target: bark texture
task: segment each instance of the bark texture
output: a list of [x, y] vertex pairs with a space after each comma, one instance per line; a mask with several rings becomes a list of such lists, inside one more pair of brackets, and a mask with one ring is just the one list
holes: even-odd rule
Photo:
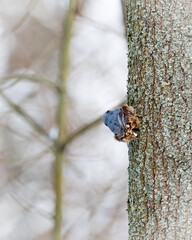
[[143, 117], [141, 123], [139, 140], [134, 141], [129, 144], [129, 189], [128, 204], [129, 226], [129, 239], [166, 240], [188, 240], [192, 239], [192, 169], [191, 165], [192, 157], [192, 123], [191, 125], [192, 114], [192, 4], [191, 0], [171, 0], [165, 1], [139, 0], [135, 1], [131, 0], [127, 0], [127, 24], [128, 50], [128, 64], [129, 74], [127, 88], [128, 104], [134, 107]]

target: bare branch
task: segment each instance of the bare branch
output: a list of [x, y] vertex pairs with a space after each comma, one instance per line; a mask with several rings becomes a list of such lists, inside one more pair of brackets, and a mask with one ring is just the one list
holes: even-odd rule
[[63, 190], [62, 192], [63, 184], [62, 168], [63, 164], [63, 150], [61, 147], [65, 138], [66, 138], [67, 132], [66, 109], [66, 103], [67, 99], [66, 94], [66, 81], [68, 76], [69, 66], [70, 65], [69, 60], [69, 48], [72, 28], [74, 16], [75, 11], [74, 11], [76, 4], [76, 0], [70, 0], [68, 12], [66, 14], [63, 25], [63, 38], [61, 44], [60, 54], [59, 79], [59, 99], [57, 112], [58, 134], [56, 143], [55, 158], [55, 192], [56, 196], [55, 209], [55, 215], [54, 238], [56, 240], [61, 240], [62, 216], [62, 200]]
[[[56, 88], [57, 88], [57, 84], [52, 81], [49, 79], [45, 78], [41, 76], [34, 75], [22, 74], [13, 74], [13, 75], [1, 77], [0, 80], [1, 83], [7, 82], [7, 80], [11, 80], [16, 79], [15, 81], [8, 86], [9, 87], [10, 87], [21, 81], [21, 80], [26, 81], [31, 81], [31, 82], [43, 84], [49, 87]], [[8, 87], [6, 87], [4, 88], [2, 89], [4, 90]]]
[[49, 136], [45, 129], [40, 125], [30, 116], [19, 106], [18, 105], [13, 103], [8, 97], [1, 92], [0, 93], [2, 97], [9, 106], [18, 114], [28, 122], [34, 129], [35, 130], [44, 136], [50, 141], [52, 142], [52, 140]]
[[100, 116], [100, 117], [84, 126], [78, 129], [73, 133], [67, 137], [67, 138], [64, 142], [63, 146], [65, 147], [66, 145], [70, 143], [78, 137], [86, 132], [96, 126], [102, 122], [102, 116]]

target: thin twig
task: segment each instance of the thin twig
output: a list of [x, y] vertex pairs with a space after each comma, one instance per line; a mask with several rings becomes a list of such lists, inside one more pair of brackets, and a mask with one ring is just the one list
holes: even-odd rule
[[30, 116], [18, 105], [13, 103], [8, 97], [1, 92], [0, 91], [1, 96], [5, 101], [12, 109], [29, 123], [36, 131], [44, 136], [50, 141], [52, 141], [49, 136], [49, 135], [43, 127], [39, 124]]
[[[6, 76], [0, 78], [0, 82], [2, 83], [6, 82], [7, 84], [7, 80], [17, 79], [12, 83], [10, 85], [12, 86], [16, 84], [17, 83], [22, 80], [27, 81], [35, 82], [36, 83], [43, 84], [50, 87], [57, 88], [57, 87], [56, 83], [55, 83], [49, 79], [45, 78], [41, 76], [38, 76], [34, 74], [35, 75], [30, 74], [32, 75], [26, 74], [15, 74]], [[10, 87], [9, 85], [8, 87]]]
[[92, 128], [96, 126], [102, 122], [102, 116], [93, 121], [78, 129], [73, 133], [67, 137], [66, 141], [65, 139], [63, 146], [64, 144], [64, 147], [68, 144], [70, 143], [75, 139], [86, 132]]
[[55, 192], [56, 196], [55, 205], [55, 213], [54, 236], [54, 240], [61, 240], [62, 216], [62, 211], [63, 197], [62, 199], [63, 191], [63, 181], [62, 170], [64, 158], [63, 154], [63, 150], [61, 147], [63, 144], [63, 142], [67, 135], [66, 107], [66, 103], [67, 99], [66, 94], [66, 83], [70, 64], [69, 61], [69, 48], [71, 36], [72, 27], [74, 18], [76, 0], [70, 0], [68, 12], [66, 14], [63, 25], [63, 38], [61, 44], [60, 56], [59, 77], [59, 87], [60, 91], [58, 92], [59, 96], [59, 99], [57, 113], [58, 135], [56, 142], [55, 159]]

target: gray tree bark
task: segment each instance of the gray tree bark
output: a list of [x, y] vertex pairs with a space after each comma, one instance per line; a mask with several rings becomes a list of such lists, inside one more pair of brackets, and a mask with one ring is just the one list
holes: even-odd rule
[[139, 139], [129, 143], [129, 189], [128, 204], [129, 226], [129, 239], [162, 240], [192, 240], [192, 169], [191, 165], [192, 157], [192, 144], [191, 140], [192, 132], [192, 126], [191, 122], [192, 116], [192, 4], [191, 0], [164, 0], [160, 1], [144, 0], [127, 0], [127, 27], [128, 49], [128, 64], [129, 74], [127, 86], [128, 104], [134, 107], [143, 117], [141, 123]]

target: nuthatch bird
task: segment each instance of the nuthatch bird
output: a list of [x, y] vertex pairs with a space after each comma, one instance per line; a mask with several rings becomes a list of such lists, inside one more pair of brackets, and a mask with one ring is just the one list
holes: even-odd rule
[[113, 133], [116, 140], [124, 142], [128, 142], [132, 140], [135, 140], [138, 134], [139, 130], [139, 117], [140, 117], [133, 108], [134, 107], [123, 105], [121, 108], [113, 110], [108, 110], [103, 116], [103, 121], [106, 126], [108, 126]]

